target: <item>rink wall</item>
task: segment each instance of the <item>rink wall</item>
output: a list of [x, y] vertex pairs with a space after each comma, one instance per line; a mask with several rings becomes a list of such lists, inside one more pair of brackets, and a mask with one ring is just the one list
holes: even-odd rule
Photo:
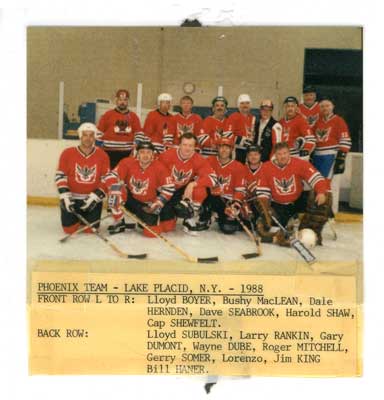
[[[46, 139], [27, 139], [27, 193], [29, 202], [36, 204], [57, 204], [57, 193], [54, 181], [54, 177], [59, 157], [62, 151], [66, 148], [76, 145], [77, 141], [68, 140]], [[363, 157], [361, 153], [351, 153], [347, 155], [346, 166], [346, 170], [344, 174], [338, 177], [340, 185], [339, 196], [339, 201], [344, 201], [349, 203], [353, 207], [362, 209], [363, 205], [362, 192], [363, 194]], [[335, 194], [337, 197], [337, 190]]]

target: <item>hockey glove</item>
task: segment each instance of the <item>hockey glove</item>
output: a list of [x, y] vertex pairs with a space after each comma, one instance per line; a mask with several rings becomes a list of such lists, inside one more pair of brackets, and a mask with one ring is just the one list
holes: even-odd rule
[[259, 213], [261, 217], [261, 220], [264, 226], [264, 230], [268, 230], [271, 228], [272, 224], [271, 214], [272, 210], [269, 199], [264, 197], [258, 197], [256, 200], [255, 204], [256, 208]]
[[227, 216], [233, 219], [235, 219], [240, 213], [241, 207], [242, 207], [241, 203], [237, 200], [233, 200], [228, 202], [226, 207], [224, 211]]
[[163, 203], [159, 200], [154, 201], [156, 202], [151, 203], [144, 207], [143, 206], [143, 211], [149, 214], [159, 215], [162, 209], [163, 205]]
[[74, 210], [74, 206], [75, 204], [72, 198], [72, 193], [70, 192], [65, 192], [60, 194], [60, 206], [61, 208], [69, 213], [72, 213]]
[[117, 221], [118, 221], [123, 217], [123, 213], [120, 206], [123, 201], [122, 185], [118, 184], [112, 184], [108, 194], [108, 208], [111, 210], [113, 218]]
[[96, 206], [96, 205], [102, 201], [105, 196], [104, 191], [103, 193], [100, 189], [96, 189], [95, 191], [90, 193], [86, 199], [84, 200], [84, 204], [79, 208], [83, 211], [89, 212], [93, 210]]
[[346, 152], [338, 151], [335, 161], [334, 167], [333, 171], [335, 175], [344, 173], [345, 167]]

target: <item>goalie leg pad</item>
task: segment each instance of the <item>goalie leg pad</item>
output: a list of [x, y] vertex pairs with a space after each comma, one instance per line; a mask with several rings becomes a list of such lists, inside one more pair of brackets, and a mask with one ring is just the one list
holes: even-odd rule
[[307, 228], [312, 230], [316, 233], [317, 237], [317, 242], [320, 246], [322, 243], [322, 235], [321, 235], [323, 228], [332, 212], [331, 208], [332, 206], [332, 196], [330, 192], [327, 195], [326, 201], [323, 205], [319, 206], [315, 203], [315, 194], [312, 190], [308, 198], [307, 206], [299, 227], [299, 230]]
[[272, 210], [269, 199], [265, 198], [257, 198], [254, 204], [261, 218], [261, 221], [264, 225], [265, 230], [269, 230], [271, 228], [272, 224], [271, 214]]

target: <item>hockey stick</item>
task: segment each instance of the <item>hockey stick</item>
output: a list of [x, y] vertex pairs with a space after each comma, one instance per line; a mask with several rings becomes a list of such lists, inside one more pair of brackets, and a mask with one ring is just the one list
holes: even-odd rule
[[[308, 264], [312, 264], [317, 261], [316, 258], [310, 251], [299, 239], [292, 238], [291, 237], [290, 242], [291, 247], [295, 249], [300, 255]], [[286, 228], [282, 226], [275, 216], [271, 213], [271, 217], [274, 222], [281, 228], [285, 235], [289, 236], [289, 233]]]
[[75, 211], [72, 211], [75, 216], [85, 225], [89, 228], [102, 240], [106, 243], [120, 256], [124, 258], [143, 259], [147, 257], [147, 253], [139, 254], [128, 254], [119, 249], [115, 244], [106, 237], [104, 236], [95, 228], [81, 215]]
[[236, 219], [242, 227], [251, 240], [251, 241], [255, 242], [258, 252], [256, 253], [250, 253], [242, 254], [242, 256], [244, 259], [248, 259], [257, 257], [261, 255], [260, 248], [259, 240], [254, 235], [244, 223], [240, 218], [239, 216], [236, 216]]
[[196, 263], [211, 263], [218, 262], [218, 257], [200, 258], [194, 257], [189, 254], [169, 240], [159, 233], [156, 232], [149, 226], [133, 213], [126, 209], [124, 205], [122, 205], [122, 209], [125, 214], [130, 217], [143, 227], [153, 234], [157, 238], [162, 240], [165, 244], [172, 248], [188, 260], [188, 261]]
[[[85, 226], [81, 226], [79, 229], [72, 233], [68, 234], [60, 239], [59, 238], [59, 242], [64, 243], [71, 237], [76, 235], [88, 229], [88, 226], [84, 225]], [[90, 227], [94, 227], [97, 224], [111, 216], [112, 215], [108, 214], [106, 215], [100, 219], [90, 224], [89, 223]]]

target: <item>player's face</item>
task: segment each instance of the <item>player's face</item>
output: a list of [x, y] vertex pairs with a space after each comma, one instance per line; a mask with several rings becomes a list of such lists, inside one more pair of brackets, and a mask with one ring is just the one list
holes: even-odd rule
[[269, 119], [271, 117], [272, 113], [272, 109], [273, 108], [264, 106], [260, 108], [260, 114], [262, 119]]
[[196, 144], [194, 139], [192, 138], [190, 139], [182, 139], [182, 140], [179, 146], [179, 150], [180, 152], [182, 157], [188, 158], [192, 156], [195, 151], [195, 148]]
[[121, 96], [116, 99], [117, 108], [121, 110], [124, 110], [128, 108], [128, 98], [125, 96]]
[[187, 114], [191, 113], [192, 107], [192, 102], [189, 100], [182, 100], [180, 104], [181, 109], [183, 114]]
[[284, 166], [285, 165], [289, 162], [290, 158], [290, 153], [289, 149], [285, 148], [282, 148], [275, 152], [275, 157], [277, 162], [280, 166]]
[[316, 100], [316, 94], [315, 92], [312, 92], [308, 93], [304, 93], [303, 96], [303, 100], [306, 105], [313, 105], [313, 104]]
[[213, 113], [216, 115], [220, 115], [220, 116], [224, 115], [226, 109], [225, 104], [225, 103], [221, 101], [218, 101], [214, 104], [213, 109]]
[[218, 154], [220, 159], [224, 160], [228, 160], [230, 157], [232, 152], [232, 148], [230, 146], [226, 145], [219, 145], [218, 148]]
[[149, 149], [140, 149], [137, 154], [137, 158], [139, 161], [141, 163], [145, 165], [150, 163], [152, 161], [153, 157], [153, 151]]
[[171, 107], [171, 102], [169, 101], [160, 101], [159, 108], [160, 111], [164, 113], [170, 112], [169, 111]]
[[261, 158], [261, 154], [257, 151], [252, 151], [248, 153], [247, 156], [248, 163], [251, 165], [256, 165], [260, 163]]
[[284, 105], [285, 115], [286, 117], [291, 118], [295, 116], [297, 112], [297, 107], [296, 103], [292, 102], [289, 102]]
[[239, 111], [242, 113], [249, 113], [249, 112], [251, 108], [251, 106], [250, 102], [240, 102], [239, 105]]
[[94, 131], [82, 131], [82, 135], [80, 141], [82, 146], [86, 148], [89, 148], [94, 146], [95, 142], [95, 135]]
[[320, 111], [323, 116], [328, 116], [332, 114], [334, 109], [334, 106], [332, 102], [328, 100], [325, 100], [320, 103]]

